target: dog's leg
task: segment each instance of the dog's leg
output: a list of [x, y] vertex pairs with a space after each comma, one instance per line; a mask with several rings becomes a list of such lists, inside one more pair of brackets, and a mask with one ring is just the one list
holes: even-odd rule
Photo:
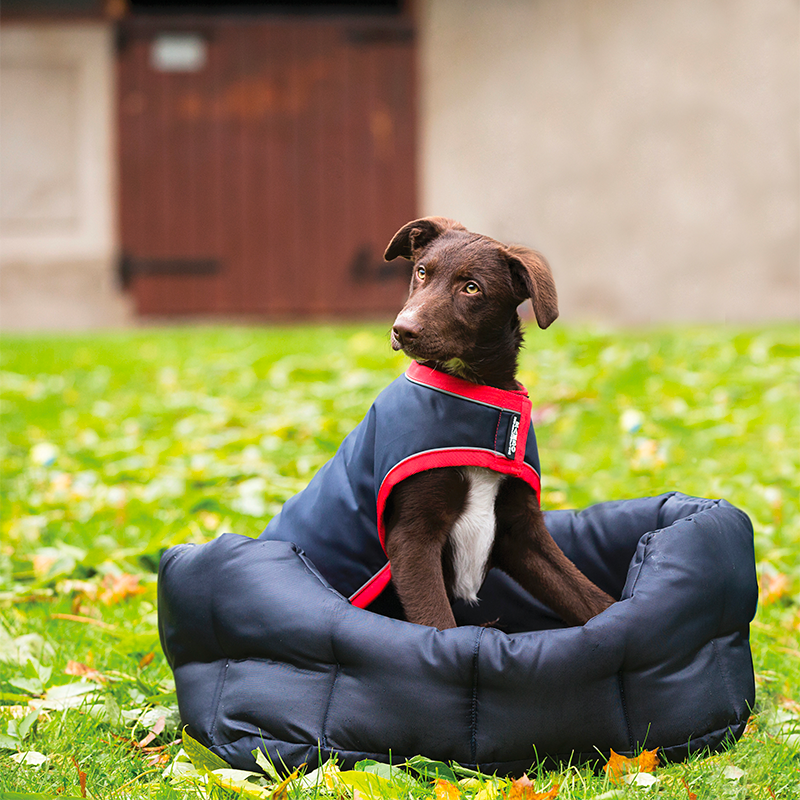
[[398, 484], [392, 491], [386, 513], [386, 549], [391, 563], [392, 579], [408, 620], [415, 623], [432, 626], [441, 630], [456, 626], [445, 585], [443, 555], [448, 536], [466, 501], [468, 483], [457, 469], [443, 468], [430, 470], [413, 476]]
[[563, 553], [547, 531], [536, 495], [530, 487], [520, 480], [508, 479], [501, 488], [496, 501], [497, 533], [491, 562], [516, 580], [525, 590], [544, 603], [571, 625], [581, 625], [614, 603], [614, 599], [583, 575]]

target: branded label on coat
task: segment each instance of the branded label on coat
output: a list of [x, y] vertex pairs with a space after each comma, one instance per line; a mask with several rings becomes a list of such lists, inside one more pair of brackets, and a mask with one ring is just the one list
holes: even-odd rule
[[505, 453], [506, 457], [510, 459], [514, 459], [516, 455], [519, 430], [521, 418], [521, 414], [513, 413], [511, 417], [506, 440]]

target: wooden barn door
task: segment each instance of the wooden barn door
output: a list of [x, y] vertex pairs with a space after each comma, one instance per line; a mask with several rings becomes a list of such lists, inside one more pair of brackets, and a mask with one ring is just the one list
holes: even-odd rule
[[208, 16], [193, 24], [167, 19], [134, 19], [121, 25], [119, 40], [119, 120], [122, 275], [142, 315], [209, 314], [287, 317], [388, 314], [396, 310], [407, 285], [407, 269], [382, 262], [383, 249], [394, 232], [415, 214], [415, 115], [413, 31], [406, 16], [377, 17], [251, 17], [245, 21]]

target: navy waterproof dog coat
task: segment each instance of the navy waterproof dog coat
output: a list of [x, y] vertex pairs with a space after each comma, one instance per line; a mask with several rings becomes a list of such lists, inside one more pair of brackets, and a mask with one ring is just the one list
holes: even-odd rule
[[301, 548], [331, 586], [362, 609], [372, 603], [390, 582], [391, 574], [384, 546], [383, 509], [394, 485], [414, 474], [436, 467], [478, 466], [523, 479], [540, 495], [539, 457], [531, 421], [531, 403], [525, 390], [506, 391], [462, 380], [412, 361], [405, 375], [398, 378], [379, 395], [363, 420], [346, 438], [333, 458], [321, 468], [305, 489], [287, 501], [279, 514], [272, 520], [259, 538], [292, 542]]

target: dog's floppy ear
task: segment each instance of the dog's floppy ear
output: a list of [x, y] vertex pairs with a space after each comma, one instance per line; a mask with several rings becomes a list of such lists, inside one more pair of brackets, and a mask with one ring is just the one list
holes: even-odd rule
[[544, 256], [538, 252], [522, 246], [513, 245], [506, 248], [506, 255], [515, 283], [521, 284], [521, 300], [531, 298], [537, 322], [540, 328], [547, 328], [559, 315], [556, 288], [550, 267]]
[[452, 229], [466, 230], [461, 224], [451, 219], [433, 216], [423, 218], [409, 222], [400, 229], [391, 240], [384, 254], [384, 259], [389, 262], [399, 256], [413, 261], [417, 252], [418, 252], [447, 230]]

